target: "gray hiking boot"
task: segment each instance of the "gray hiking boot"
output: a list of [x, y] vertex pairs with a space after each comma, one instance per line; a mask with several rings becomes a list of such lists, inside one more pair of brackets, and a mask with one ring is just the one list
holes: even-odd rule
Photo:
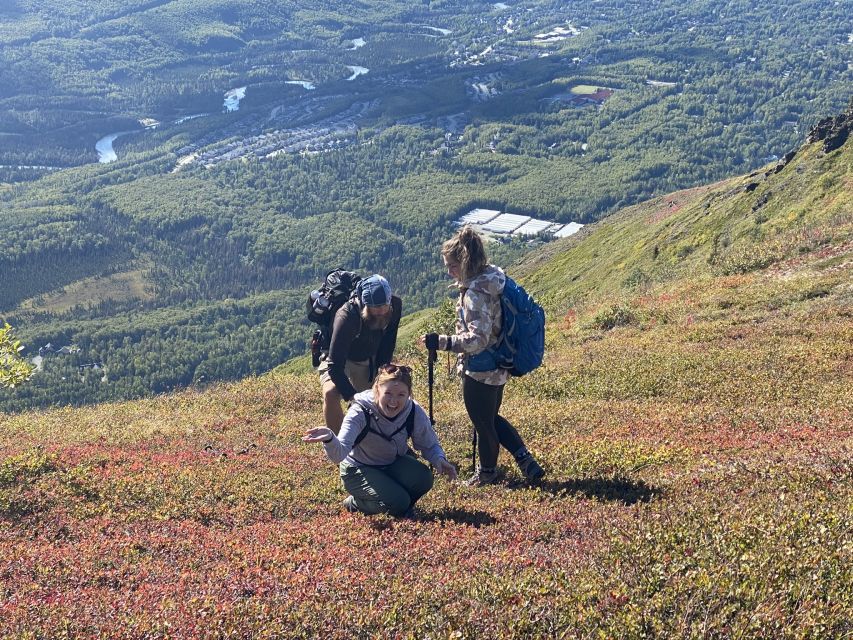
[[474, 487], [495, 484], [499, 477], [497, 469], [488, 469], [478, 468], [477, 471], [464, 483], [468, 486]]
[[343, 500], [343, 506], [345, 510], [351, 513], [358, 513], [359, 511], [354, 502], [352, 494]]
[[521, 459], [517, 461], [519, 468], [526, 479], [532, 481], [539, 481], [545, 474], [544, 470], [533, 457], [529, 452], [528, 454]]

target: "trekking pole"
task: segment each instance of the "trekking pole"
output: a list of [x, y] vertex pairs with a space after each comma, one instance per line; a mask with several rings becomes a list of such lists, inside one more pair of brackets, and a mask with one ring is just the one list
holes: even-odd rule
[[428, 365], [428, 375], [429, 397], [429, 416], [431, 424], [434, 428], [435, 424], [435, 421], [433, 413], [433, 398], [434, 376], [434, 363], [437, 358], [437, 353], [434, 351], [430, 351], [428, 357], [429, 358]]
[[472, 473], [476, 473], [476, 458], [477, 436], [476, 427], [472, 427]]
[[438, 334], [427, 334], [425, 344], [428, 350], [428, 385], [429, 407], [429, 416], [431, 424], [434, 428], [435, 422], [433, 411], [434, 365], [437, 359], [438, 338]]

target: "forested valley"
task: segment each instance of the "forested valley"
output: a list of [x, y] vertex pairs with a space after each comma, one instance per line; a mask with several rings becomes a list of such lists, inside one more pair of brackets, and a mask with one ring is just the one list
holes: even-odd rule
[[[304, 352], [310, 331], [303, 315], [304, 297], [330, 268], [384, 273], [404, 299], [406, 313], [436, 304], [447, 294], [438, 249], [461, 215], [479, 206], [556, 221], [590, 223], [640, 200], [770, 166], [796, 147], [819, 119], [843, 110], [853, 93], [853, 33], [844, 3], [828, 2], [631, 2], [624, 0], [571, 4], [552, 2], [297, 2], [283, 8], [257, 1], [157, 2], [105, 0], [67, 8], [4, 2], [0, 17], [0, 320], [12, 324], [39, 369], [27, 384], [0, 393], [0, 408], [6, 411], [134, 397], [260, 373]], [[508, 265], [549, 238], [500, 237], [491, 245], [494, 262]], [[112, 133], [116, 160], [100, 162], [96, 146]], [[238, 106], [222, 107], [225, 94], [245, 88]]]

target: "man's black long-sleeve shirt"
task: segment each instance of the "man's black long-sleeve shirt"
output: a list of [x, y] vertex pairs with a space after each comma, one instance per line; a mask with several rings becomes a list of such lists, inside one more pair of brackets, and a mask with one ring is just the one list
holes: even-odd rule
[[389, 323], [385, 329], [370, 329], [362, 324], [361, 307], [349, 301], [337, 311], [333, 321], [330, 345], [327, 359], [329, 376], [344, 399], [349, 402], [356, 392], [345, 372], [346, 360], [357, 361], [371, 360], [372, 375], [379, 367], [392, 361], [402, 310], [402, 303], [400, 297], [392, 296], [391, 301], [392, 311]]

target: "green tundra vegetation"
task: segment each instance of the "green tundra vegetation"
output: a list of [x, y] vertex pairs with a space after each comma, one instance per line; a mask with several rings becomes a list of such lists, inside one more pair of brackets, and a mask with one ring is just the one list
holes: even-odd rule
[[[544, 482], [529, 486], [503, 456], [500, 484], [475, 489], [436, 478], [435, 488], [418, 503], [413, 520], [346, 513], [337, 471], [320, 449], [299, 439], [322, 415], [315, 373], [278, 370], [257, 377], [129, 401], [6, 415], [0, 433], [0, 569], [6, 596], [0, 603], [0, 635], [9, 637], [348, 638], [845, 638], [853, 632], [853, 414], [853, 289], [853, 139], [827, 153], [825, 140], [810, 142], [780, 166], [649, 199], [588, 226], [576, 236], [537, 248], [510, 271], [547, 306], [546, 360], [541, 368], [508, 384], [503, 409], [548, 471]], [[438, 432], [451, 460], [468, 473], [471, 429], [451, 367], [441, 357], [436, 374], [435, 405]], [[415, 368], [415, 398], [426, 400], [426, 359], [414, 337], [453, 320], [447, 304], [407, 320], [399, 354]]]
[[[460, 214], [480, 205], [557, 221], [594, 222], [628, 205], [775, 164], [819, 119], [842, 111], [853, 89], [845, 8], [836, 2], [750, 3], [673, 2], [526, 3], [523, 7], [480, 2], [358, 3], [178, 2], [27, 3], [21, 0], [0, 8], [0, 274], [0, 318], [14, 326], [31, 359], [42, 346], [77, 346], [78, 352], [46, 355], [29, 384], [0, 394], [3, 411], [132, 397], [263, 372], [304, 351], [309, 330], [300, 311], [306, 293], [329, 269], [340, 266], [387, 275], [411, 311], [435, 305], [447, 293], [436, 250]], [[244, 153], [249, 143], [350, 118], [356, 126], [320, 152]], [[507, 265], [542, 243], [516, 239], [495, 247], [495, 259]], [[115, 163], [97, 164], [96, 141], [118, 132]], [[613, 90], [603, 103], [577, 102], [580, 88]], [[247, 87], [237, 111], [222, 112], [225, 91]], [[727, 239], [720, 236], [716, 255], [723, 260]], [[219, 159], [232, 152], [234, 159], [186, 160], [194, 154]], [[370, 70], [350, 82], [351, 66]], [[643, 265], [634, 277], [642, 281], [651, 265]], [[310, 91], [289, 81], [314, 83]], [[549, 36], [558, 27], [570, 35]]]

